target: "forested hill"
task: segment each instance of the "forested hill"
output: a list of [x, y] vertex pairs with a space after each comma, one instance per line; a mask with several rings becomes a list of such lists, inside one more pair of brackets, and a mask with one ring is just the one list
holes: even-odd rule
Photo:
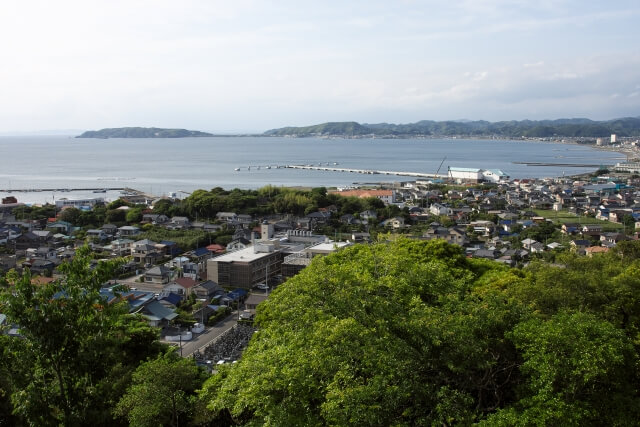
[[183, 129], [174, 129], [134, 127], [122, 127], [120, 128], [108, 128], [95, 131], [87, 131], [76, 137], [77, 138], [171, 138], [194, 137], [203, 137], [214, 136], [208, 133]]
[[301, 137], [323, 135], [357, 136], [369, 135], [372, 134], [372, 129], [364, 126], [356, 122], [330, 122], [321, 124], [303, 127], [287, 127], [278, 129], [268, 130], [264, 134], [268, 136], [297, 136]]
[[363, 136], [392, 137], [439, 136], [490, 136], [513, 137], [605, 137], [615, 134], [622, 137], [640, 136], [640, 117], [630, 117], [604, 121], [595, 121], [583, 118], [533, 121], [529, 120], [492, 122], [484, 121], [435, 121], [425, 120], [408, 124], [393, 124], [389, 123], [367, 124], [360, 124], [356, 122], [333, 122], [303, 127], [287, 127], [265, 131], [264, 136], [291, 136], [295, 137], [336, 136], [352, 137]]

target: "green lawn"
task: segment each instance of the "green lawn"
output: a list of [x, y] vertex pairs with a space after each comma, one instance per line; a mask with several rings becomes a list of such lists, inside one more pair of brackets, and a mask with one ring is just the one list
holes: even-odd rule
[[578, 216], [565, 210], [558, 211], [538, 209], [532, 210], [539, 216], [541, 216], [547, 219], [551, 219], [554, 223], [561, 224], [570, 223], [574, 223], [582, 225], [587, 224], [601, 224], [603, 227], [603, 231], [617, 231], [623, 229], [623, 225], [621, 224], [605, 221], [590, 217], [582, 216]]

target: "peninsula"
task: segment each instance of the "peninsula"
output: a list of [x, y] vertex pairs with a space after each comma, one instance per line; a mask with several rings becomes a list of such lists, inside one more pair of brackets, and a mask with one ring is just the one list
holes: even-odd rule
[[530, 120], [493, 122], [483, 121], [439, 121], [423, 120], [415, 123], [403, 124], [380, 123], [376, 124], [360, 124], [356, 122], [330, 122], [316, 125], [301, 127], [286, 127], [265, 131], [264, 136], [309, 137], [328, 137], [364, 138], [374, 137], [397, 138], [436, 137], [462, 137], [553, 138], [557, 137], [586, 138], [607, 137], [613, 134], [623, 137], [633, 137], [640, 136], [640, 117], [628, 117], [605, 121], [595, 121], [583, 118], [534, 121]]
[[182, 129], [176, 129], [133, 127], [122, 127], [120, 128], [107, 128], [96, 131], [87, 131], [76, 137], [77, 138], [97, 138], [101, 139], [112, 138], [172, 138], [195, 137], [209, 137], [214, 135], [205, 132]]

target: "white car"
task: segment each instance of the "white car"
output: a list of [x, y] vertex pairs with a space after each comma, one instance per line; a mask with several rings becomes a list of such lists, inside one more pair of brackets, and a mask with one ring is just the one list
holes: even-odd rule
[[261, 290], [268, 290], [269, 288], [269, 286], [268, 285], [264, 283], [260, 283], [255, 286], [254, 287]]

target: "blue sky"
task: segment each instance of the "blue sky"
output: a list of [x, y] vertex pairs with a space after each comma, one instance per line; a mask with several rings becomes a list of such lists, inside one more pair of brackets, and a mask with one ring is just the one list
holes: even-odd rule
[[406, 123], [420, 120], [473, 119], [496, 120], [584, 117], [600, 120], [640, 114], [640, 1], [512, 1], [490, 0], [448, 1], [188, 1], [139, 0], [81, 1], [27, 1], [3, 3], [0, 19], [2, 66], [0, 73], [0, 132], [139, 126], [178, 127], [218, 132], [254, 132], [282, 126], [353, 120], [363, 123], [389, 122]]

